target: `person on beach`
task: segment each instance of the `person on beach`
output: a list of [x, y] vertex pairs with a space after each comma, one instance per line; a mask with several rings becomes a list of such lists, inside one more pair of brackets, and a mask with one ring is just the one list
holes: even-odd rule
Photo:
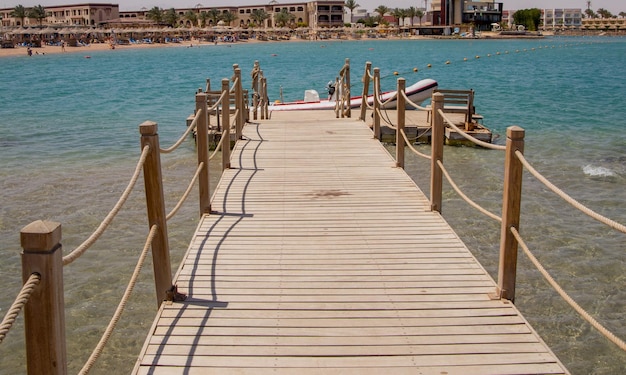
[[65, 46], [65, 42], [63, 39], [61, 42], [61, 48], [62, 52], [65, 52], [66, 51]]
[[28, 56], [32, 56], [32, 50], [29, 46], [27, 49], [27, 54]]

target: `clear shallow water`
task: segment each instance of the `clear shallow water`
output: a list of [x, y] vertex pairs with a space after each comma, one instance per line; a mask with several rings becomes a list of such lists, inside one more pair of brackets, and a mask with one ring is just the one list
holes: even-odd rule
[[[184, 120], [194, 108], [193, 92], [211, 78], [213, 87], [219, 87], [222, 77], [232, 77], [232, 63], [240, 64], [248, 88], [253, 60], [259, 60], [266, 76], [272, 100], [278, 99], [281, 85], [285, 101], [301, 98], [305, 89], [313, 88], [322, 93], [327, 80], [333, 79], [346, 58], [351, 58], [353, 91], [360, 91], [360, 76], [366, 60], [381, 68], [384, 89], [394, 89], [396, 70], [410, 82], [427, 77], [436, 79], [443, 88], [476, 89], [476, 107], [495, 132], [503, 135], [507, 126], [515, 124], [526, 128], [526, 155], [540, 171], [572, 196], [604, 214], [625, 224], [626, 138], [622, 130], [626, 124], [625, 39], [556, 38], [543, 40], [415, 41], [378, 41], [245, 44], [182, 48], [108, 51], [0, 59], [0, 250], [3, 256], [0, 275], [7, 292], [0, 300], [0, 316], [4, 315], [20, 285], [19, 230], [33, 220], [46, 219], [62, 222], [64, 251], [73, 249], [96, 227], [123, 191], [139, 155], [138, 125], [145, 120], [158, 121], [162, 145], [170, 145], [184, 129]], [[626, 310], [624, 238], [570, 209], [529, 177], [524, 183], [522, 234], [550, 272], [577, 301], [616, 334], [625, 339], [624, 314]], [[86, 360], [116, 306], [147, 232], [141, 186], [112, 228], [86, 256], [65, 269], [70, 371], [75, 373]], [[516, 305], [574, 374], [617, 374], [626, 367], [626, 355], [610, 344], [567, 308], [521, 255]], [[150, 265], [146, 265], [132, 304], [93, 373], [126, 373], [131, 369], [153, 317], [155, 305]], [[502, 155], [492, 151], [463, 148], [446, 148], [446, 164], [472, 198], [496, 212], [501, 198]], [[496, 278], [499, 227], [466, 206], [453, 192], [446, 192], [443, 213], [488, 271]], [[164, 156], [167, 201], [171, 208], [194, 170], [194, 144], [189, 140], [177, 154]], [[197, 209], [192, 200], [168, 227], [174, 262], [178, 262], [197, 223]], [[24, 371], [22, 327], [18, 325], [0, 347], [0, 375]], [[428, 164], [408, 155], [408, 171], [427, 194]], [[212, 174], [212, 185], [218, 180], [217, 172]]]

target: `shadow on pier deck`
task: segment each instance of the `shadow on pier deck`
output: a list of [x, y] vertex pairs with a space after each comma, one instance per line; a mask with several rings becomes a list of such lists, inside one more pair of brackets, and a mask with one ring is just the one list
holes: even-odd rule
[[497, 286], [438, 212], [431, 211], [429, 202], [408, 175], [395, 162], [362, 121], [332, 118], [332, 111], [308, 113], [298, 112], [274, 113], [272, 120], [245, 125], [243, 136], [233, 151], [231, 168], [225, 170], [212, 202], [212, 214], [203, 216], [175, 279], [180, 291], [189, 295], [186, 301], [162, 305], [134, 372], [140, 374], [202, 374], [206, 373], [295, 374], [330, 373], [352, 374], [379, 373], [462, 374], [551, 374], [568, 372], [512, 304], [505, 300], [489, 298]]

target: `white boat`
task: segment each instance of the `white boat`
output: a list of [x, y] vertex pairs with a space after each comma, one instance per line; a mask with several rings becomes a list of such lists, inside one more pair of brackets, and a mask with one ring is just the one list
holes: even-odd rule
[[[306, 110], [331, 110], [335, 108], [335, 94], [329, 99], [324, 99], [320, 100], [319, 95], [316, 90], [305, 90], [304, 100], [292, 102], [276, 102], [269, 105], [269, 111], [283, 111]], [[438, 86], [437, 82], [432, 79], [423, 79], [408, 87], [405, 90], [407, 96], [413, 103], [420, 104], [425, 100], [431, 98], [432, 93]], [[362, 101], [362, 96], [356, 96], [351, 98], [350, 103], [350, 108], [355, 108], [360, 106]], [[393, 97], [397, 91], [390, 91], [380, 94], [380, 98], [383, 102]], [[394, 109], [397, 107], [395, 98], [384, 106], [385, 109]], [[368, 103], [372, 106], [374, 98], [372, 93], [368, 98]], [[407, 105], [408, 110], [413, 108]]]

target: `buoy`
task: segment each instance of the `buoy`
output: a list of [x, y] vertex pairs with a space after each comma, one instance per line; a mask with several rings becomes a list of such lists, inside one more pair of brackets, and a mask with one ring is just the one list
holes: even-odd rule
[[475, 58], [478, 59], [481, 57], [478, 55], [476, 55]]
[[413, 68], [413, 72], [418, 72], [418, 68]]
[[495, 54], [500, 55], [500, 52], [499, 51]]
[[87, 56], [83, 56], [88, 59], [92, 57], [88, 55], [85, 55]]
[[469, 59], [465, 58], [464, 57], [463, 61], [467, 61]]
[[450, 62], [449, 60], [444, 63], [447, 64], [447, 65], [451, 63]]
[[427, 67], [430, 68], [433, 66], [430, 64], [428, 64]]
[[396, 71], [394, 71], [393, 74], [397, 76], [399, 73]]
[[271, 56], [277, 56], [277, 54], [271, 54]]
[[487, 57], [491, 57], [491, 54], [487, 54]]

